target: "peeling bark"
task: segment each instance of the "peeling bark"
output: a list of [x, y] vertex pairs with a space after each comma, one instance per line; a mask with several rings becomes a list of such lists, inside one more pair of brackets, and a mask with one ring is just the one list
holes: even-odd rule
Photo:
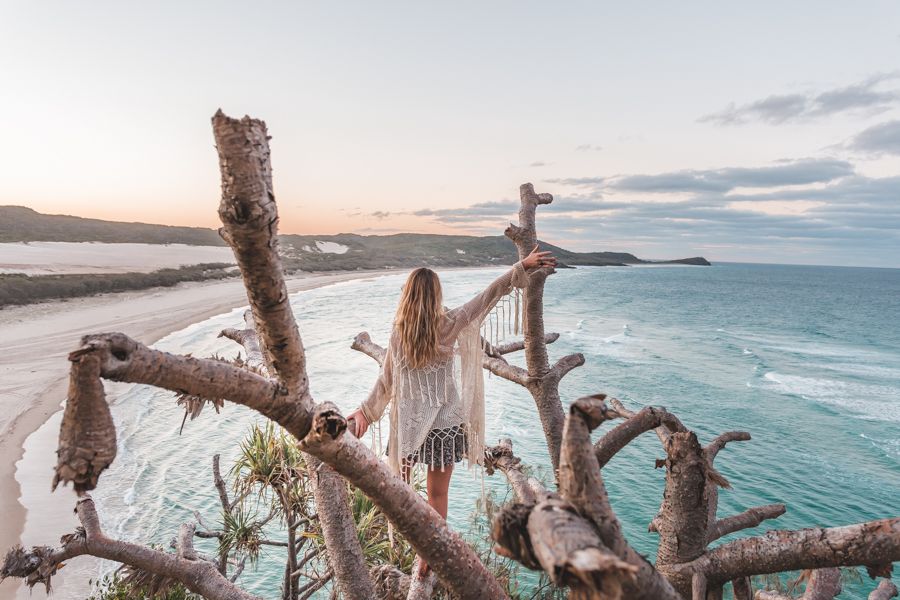
[[106, 400], [102, 382], [100, 378], [101, 362], [100, 356], [88, 350], [81, 349], [71, 353], [68, 358], [72, 363], [67, 401], [60, 430], [57, 465], [52, 487], [56, 488], [59, 482], [72, 482], [76, 492], [81, 493], [95, 488], [100, 475], [113, 461], [116, 455], [116, 431]]
[[577, 513], [569, 502], [559, 499], [552, 498], [539, 503], [530, 513], [527, 527], [536, 558], [553, 583], [572, 587], [572, 598], [618, 599], [622, 597], [622, 585], [633, 580], [638, 568], [620, 559], [601, 544], [597, 535]]
[[407, 600], [410, 588], [411, 577], [403, 573], [396, 568], [390, 565], [381, 565], [370, 570], [370, 575], [374, 583], [376, 600]]

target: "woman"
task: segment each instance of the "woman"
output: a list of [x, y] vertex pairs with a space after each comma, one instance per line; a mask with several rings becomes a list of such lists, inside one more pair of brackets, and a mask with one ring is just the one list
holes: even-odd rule
[[[367, 400], [351, 416], [357, 437], [361, 437], [371, 424], [380, 419], [387, 405], [391, 404], [388, 448], [389, 464], [408, 481], [410, 470], [416, 463], [427, 465], [427, 483], [428, 503], [445, 519], [447, 515], [449, 486], [454, 464], [464, 457], [471, 463], [482, 463], [484, 439], [484, 416], [480, 326], [485, 317], [513, 287], [523, 288], [527, 280], [526, 270], [556, 266], [556, 260], [550, 252], [539, 252], [537, 246], [533, 251], [471, 300], [458, 308], [447, 310], [442, 306], [442, 291], [438, 275], [428, 268], [415, 268], [404, 285], [380, 375]], [[427, 572], [428, 566], [420, 560], [420, 576]], [[455, 364], [455, 355], [461, 360], [457, 371]], [[457, 372], [461, 383], [455, 383]]]

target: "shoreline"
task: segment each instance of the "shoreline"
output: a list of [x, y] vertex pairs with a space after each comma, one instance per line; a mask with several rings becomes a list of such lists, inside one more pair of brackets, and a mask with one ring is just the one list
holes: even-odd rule
[[[5, 516], [0, 532], [0, 549], [4, 552], [15, 545], [55, 544], [68, 529], [56, 530], [54, 526], [75, 523], [70, 504], [60, 495], [51, 497], [49, 492], [50, 470], [53, 465], [53, 440], [39, 440], [29, 445], [29, 439], [61, 412], [68, 385], [68, 354], [84, 334], [119, 330], [149, 346], [172, 332], [247, 304], [242, 278], [223, 281], [182, 283], [171, 288], [155, 288], [0, 309], [0, 478], [0, 513]], [[308, 272], [286, 278], [288, 290], [291, 294], [336, 283], [402, 273], [400, 269], [337, 272]], [[11, 600], [17, 597], [46, 597], [42, 587], [30, 591], [18, 579], [0, 582], [0, 600]], [[45, 470], [47, 481], [46, 492], [40, 492], [38, 506], [25, 506], [23, 492], [27, 486], [30, 497], [38, 486], [34, 480]], [[29, 508], [33, 511], [38, 507], [42, 526], [40, 532], [27, 531]], [[42, 456], [25, 461], [26, 446], [33, 446], [27, 452], [40, 451]], [[54, 578], [54, 587], [60, 589], [65, 573], [61, 571]], [[40, 462], [36, 470], [31, 462]]]

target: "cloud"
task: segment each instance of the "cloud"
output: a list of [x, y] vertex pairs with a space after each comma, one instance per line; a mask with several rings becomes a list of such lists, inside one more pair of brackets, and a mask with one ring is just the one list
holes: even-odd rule
[[885, 83], [900, 78], [900, 71], [874, 75], [861, 82], [843, 87], [817, 92], [777, 95], [771, 95], [765, 98], [741, 105], [731, 104], [723, 110], [700, 117], [698, 122], [707, 122], [719, 125], [737, 125], [755, 121], [776, 125], [792, 121], [810, 120], [846, 112], [851, 113], [876, 114], [900, 105], [900, 91], [877, 89]]
[[587, 144], [583, 144], [576, 147], [575, 150], [580, 152], [595, 151], [600, 151], [603, 149], [602, 146], [596, 145]]
[[[660, 258], [712, 253], [711, 259], [749, 260], [900, 266], [900, 176], [876, 178], [858, 174], [849, 162], [831, 159], [801, 159], [760, 167], [733, 167], [651, 174], [630, 174], [611, 177], [587, 177], [553, 180], [557, 185], [574, 190], [574, 194], [559, 193], [551, 204], [540, 207], [539, 231], [542, 239], [565, 246], [586, 250], [628, 250], [646, 257]], [[418, 211], [420, 215], [464, 231], [498, 235], [506, 219], [514, 219], [519, 203], [507, 200], [451, 209]]]
[[382, 220], [390, 216], [391, 214], [390, 212], [382, 211], [376, 211], [369, 214], [369, 216], [378, 220]]
[[850, 149], [877, 156], [884, 155], [895, 155], [900, 156], [900, 120], [894, 120], [871, 126], [853, 137], [847, 145]]
[[[453, 223], [472, 223], [490, 220], [506, 220], [513, 219], [518, 212], [520, 205], [518, 201], [504, 200], [478, 203], [465, 207], [441, 209], [423, 209], [412, 212], [412, 216], [427, 217], [446, 224]], [[575, 195], [571, 196], [555, 198], [552, 204], [542, 207], [542, 211], [551, 213], [592, 212], [613, 209], [614, 205], [598, 201], [597, 196], [584, 196]]]
[[785, 161], [771, 166], [755, 167], [735, 167], [707, 170], [686, 170], [650, 175], [624, 175], [613, 177], [588, 177], [546, 180], [552, 183], [603, 190], [642, 193], [685, 193], [716, 192], [725, 193], [740, 187], [774, 187], [825, 183], [854, 173], [853, 165], [846, 161], [826, 158]]
[[541, 167], [548, 166], [553, 163], [548, 163], [541, 161], [536, 161], [531, 163], [527, 166], [532, 167]]

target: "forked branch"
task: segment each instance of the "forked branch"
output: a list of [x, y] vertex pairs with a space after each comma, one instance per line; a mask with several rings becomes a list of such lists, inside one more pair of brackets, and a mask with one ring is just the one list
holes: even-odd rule
[[136, 544], [106, 537], [101, 530], [99, 519], [92, 498], [85, 496], [77, 500], [76, 511], [82, 526], [76, 533], [61, 537], [61, 547], [55, 550], [42, 545], [27, 551], [18, 546], [7, 554], [2, 570], [2, 577], [12, 576], [24, 578], [29, 587], [41, 582], [50, 591], [52, 577], [63, 562], [80, 555], [89, 555], [126, 564], [149, 574], [156, 580], [156, 585], [164, 585], [166, 581], [179, 582], [191, 591], [211, 600], [259, 600], [259, 598], [242, 590], [220, 573], [215, 563], [199, 559], [193, 549], [191, 527], [182, 528], [179, 537], [179, 550], [177, 554], [167, 553]]

